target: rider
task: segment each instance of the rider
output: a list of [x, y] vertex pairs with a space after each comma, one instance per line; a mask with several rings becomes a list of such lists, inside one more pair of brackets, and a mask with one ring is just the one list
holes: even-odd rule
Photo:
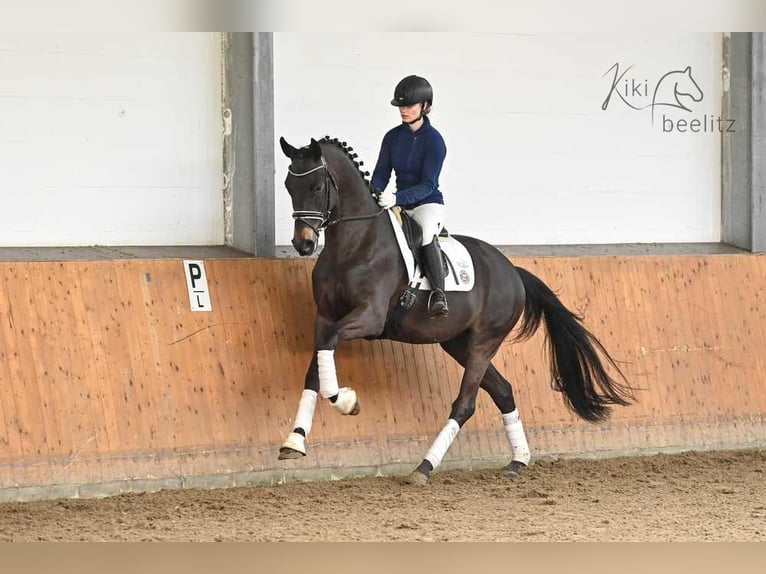
[[[426, 276], [433, 289], [429, 298], [429, 316], [448, 316], [448, 307], [444, 289], [444, 277], [442, 259], [438, 236], [445, 222], [445, 211], [443, 197], [439, 187], [439, 176], [446, 154], [446, 148], [442, 135], [432, 126], [428, 117], [433, 101], [433, 88], [426, 79], [415, 75], [411, 75], [402, 79], [396, 86], [391, 104], [399, 108], [402, 123], [385, 134], [371, 182], [373, 187], [378, 193], [378, 204], [387, 210], [397, 204], [418, 223], [422, 230], [421, 258]], [[392, 168], [396, 175], [396, 192], [385, 190], [390, 178]]]

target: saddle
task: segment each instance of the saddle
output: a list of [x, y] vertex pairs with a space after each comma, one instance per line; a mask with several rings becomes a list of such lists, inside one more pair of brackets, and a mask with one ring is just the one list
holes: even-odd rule
[[[402, 209], [397, 206], [388, 211], [400, 248], [401, 253], [408, 270], [409, 280], [409, 288], [417, 290], [431, 291], [431, 287], [422, 269], [420, 257], [422, 238], [422, 230], [417, 222]], [[440, 243], [445, 281], [445, 291], [468, 291], [472, 289], [474, 284], [474, 271], [472, 259], [467, 250], [459, 240], [451, 236], [446, 228], [443, 228], [438, 237]]]
[[[422, 229], [415, 219], [397, 205], [393, 209], [396, 217], [401, 227], [407, 245], [414, 258], [416, 266], [422, 268], [421, 255], [422, 234]], [[449, 272], [449, 264], [444, 252], [441, 252], [443, 271], [445, 278]], [[449, 232], [444, 226], [438, 236], [440, 238], [449, 238]]]
[[[409, 283], [399, 298], [399, 303], [388, 318], [384, 332], [395, 338], [400, 332], [405, 317], [417, 299], [419, 291], [430, 291], [431, 287], [422, 269], [420, 258], [422, 230], [415, 220], [397, 206], [387, 211], [408, 273]], [[441, 249], [445, 278], [445, 291], [470, 291], [474, 285], [474, 268], [472, 259], [467, 249], [457, 238], [450, 236], [446, 229], [442, 229], [438, 237]]]

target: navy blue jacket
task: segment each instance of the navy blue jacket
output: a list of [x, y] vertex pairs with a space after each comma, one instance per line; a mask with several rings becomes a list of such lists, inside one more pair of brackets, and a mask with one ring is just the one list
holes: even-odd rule
[[432, 126], [428, 117], [424, 117], [424, 124], [414, 133], [408, 125], [403, 123], [387, 132], [384, 136], [376, 166], [373, 173], [371, 183], [378, 190], [384, 190], [389, 182], [392, 168], [396, 176], [396, 204], [409, 209], [428, 203], [444, 203], [442, 194], [439, 188], [439, 177], [446, 154], [446, 146], [440, 133]]

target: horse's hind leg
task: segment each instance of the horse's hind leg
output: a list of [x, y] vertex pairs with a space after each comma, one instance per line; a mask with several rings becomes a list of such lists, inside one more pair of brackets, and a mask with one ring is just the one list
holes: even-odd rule
[[426, 454], [422, 462], [408, 478], [409, 482], [416, 483], [426, 483], [432, 470], [438, 466], [461, 428], [473, 414], [475, 410], [476, 399], [480, 385], [491, 360], [502, 340], [493, 339], [477, 340], [468, 333], [466, 340], [468, 348], [465, 357], [463, 377], [458, 395], [452, 405], [449, 419]]
[[481, 384], [481, 388], [487, 392], [500, 411], [504, 428], [511, 447], [512, 459], [505, 469], [505, 473], [509, 476], [516, 477], [528, 466], [531, 454], [523, 427], [515, 402], [511, 385], [494, 367], [490, 365]]
[[[494, 366], [490, 363], [480, 385], [489, 395], [501, 413], [503, 425], [511, 447], [512, 459], [505, 469], [507, 475], [515, 477], [529, 464], [531, 453], [517, 409], [511, 384], [500, 374]], [[441, 344], [444, 350], [454, 358], [459, 364], [464, 365], [466, 353], [465, 341], [454, 339]]]

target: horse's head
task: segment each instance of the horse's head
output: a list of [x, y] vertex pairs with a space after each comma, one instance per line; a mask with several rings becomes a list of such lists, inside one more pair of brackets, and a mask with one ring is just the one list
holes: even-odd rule
[[306, 256], [313, 254], [317, 246], [320, 232], [326, 225], [337, 202], [337, 182], [322, 154], [322, 149], [319, 143], [312, 138], [310, 145], [300, 148], [293, 147], [281, 136], [280, 141], [281, 149], [291, 161], [285, 183], [292, 200], [295, 225], [292, 243], [299, 255]]
[[694, 102], [698, 102], [702, 100], [703, 94], [701, 89], [691, 74], [691, 67], [687, 66], [676, 79], [675, 90], [676, 95], [682, 95], [689, 96]]

